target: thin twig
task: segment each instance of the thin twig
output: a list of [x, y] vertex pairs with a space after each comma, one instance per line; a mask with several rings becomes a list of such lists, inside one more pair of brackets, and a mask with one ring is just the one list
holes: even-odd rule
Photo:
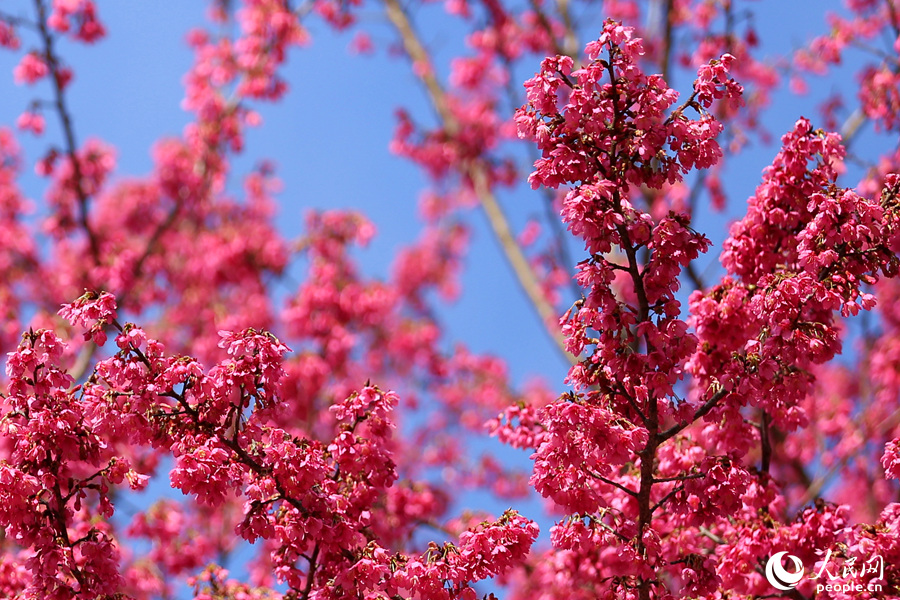
[[661, 442], [669, 439], [710, 412], [724, 396], [728, 394], [728, 390], [722, 388], [707, 400], [694, 414], [689, 420], [672, 426], [668, 429], [658, 434]]
[[543, 9], [542, 3], [537, 0], [530, 0], [531, 8], [537, 18], [538, 23], [551, 41], [552, 48], [552, 52], [558, 55], [567, 55], [576, 60], [577, 56], [570, 54], [564, 46], [556, 37], [552, 24]]
[[635, 498], [638, 496], [638, 492], [635, 491], [613, 480], [607, 478], [589, 469], [587, 472], [594, 478], [606, 484], [614, 487]]
[[320, 549], [318, 542], [314, 548], [312, 556], [309, 559], [309, 565], [305, 587], [300, 597], [306, 600], [309, 598], [311, 591], [317, 566], [317, 562]]
[[654, 478], [654, 483], [662, 483], [678, 481], [682, 482], [687, 480], [696, 479], [700, 479], [706, 477], [706, 474], [700, 473], [693, 473], [695, 474], [682, 475], [670, 477], [660, 478]]
[[[133, 273], [135, 280], [139, 277], [146, 261], [156, 249], [156, 245], [163, 234], [173, 223], [179, 212], [180, 203], [176, 203], [165, 220], [158, 225], [150, 237], [144, 251], [135, 264]], [[98, 346], [92, 343], [84, 345], [79, 353], [75, 363], [69, 373], [77, 383], [87, 371]], [[128, 288], [117, 299], [117, 303], [120, 307], [124, 307], [133, 288]]]
[[769, 473], [772, 454], [773, 450], [770, 433], [771, 419], [767, 411], [763, 411], [760, 426], [761, 450], [761, 471], [764, 473]]
[[[542, 188], [542, 192], [545, 198], [544, 206], [545, 218], [548, 223], [554, 240], [552, 247], [556, 254], [555, 258], [562, 267], [570, 270], [575, 264], [567, 245], [568, 236], [566, 229], [555, 208], [555, 191], [548, 188]], [[505, 89], [510, 111], [513, 112], [521, 105], [521, 101], [516, 94], [516, 91], [510, 79], [506, 84]], [[570, 290], [576, 298], [582, 295], [582, 291], [573, 278], [568, 281]], [[530, 144], [528, 149], [530, 162], [534, 164], [539, 157], [538, 148]], [[513, 64], [509, 57], [504, 56], [503, 60], [507, 69], [512, 71]]]
[[651, 515], [659, 508], [665, 504], [668, 500], [676, 494], [684, 490], [685, 488], [684, 484], [680, 484], [674, 488], [661, 499], [656, 503], [653, 506], [650, 510]]
[[89, 197], [83, 186], [81, 169], [77, 153], [77, 147], [72, 120], [67, 107], [58, 60], [54, 51], [54, 39], [47, 25], [46, 9], [42, 0], [34, 0], [38, 15], [37, 24], [44, 46], [44, 55], [50, 71], [55, 100], [56, 109], [60, 118], [65, 140], [65, 149], [72, 166], [72, 175], [79, 208], [79, 221], [87, 236], [92, 260], [97, 267], [101, 264], [99, 245], [97, 238], [90, 226], [88, 218], [88, 211]]

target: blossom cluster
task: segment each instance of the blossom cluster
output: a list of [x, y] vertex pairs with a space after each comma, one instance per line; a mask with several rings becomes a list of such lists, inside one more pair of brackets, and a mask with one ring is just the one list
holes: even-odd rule
[[[94, 525], [97, 516], [108, 519], [114, 512], [113, 490], [126, 480], [134, 490], [144, 487], [148, 477], [131, 469], [129, 456], [115, 453], [127, 441], [129, 455], [143, 447], [172, 455], [170, 484], [209, 508], [221, 509], [232, 495], [242, 499], [241, 515], [233, 530], [248, 542], [263, 540], [270, 549], [270, 569], [276, 580], [295, 590], [316, 590], [320, 597], [338, 598], [362, 589], [372, 598], [398, 594], [400, 590], [430, 589], [436, 598], [475, 598], [471, 583], [506, 573], [524, 559], [537, 535], [537, 526], [514, 511], [463, 531], [457, 544], [433, 545], [421, 556], [388, 551], [379, 541], [377, 522], [389, 490], [397, 479], [391, 440], [396, 395], [368, 385], [331, 408], [338, 425], [333, 439], [327, 442], [294, 435], [271, 422], [279, 401], [283, 356], [289, 349], [271, 334], [250, 330], [220, 333], [228, 357], [207, 371], [193, 359], [168, 355], [163, 346], [132, 324], [119, 325], [113, 318], [116, 302], [109, 293], [88, 293], [59, 311], [74, 325], [94, 329], [99, 321], [117, 328], [118, 353], [98, 363], [91, 379], [71, 389], [72, 379], [59, 365], [66, 345], [49, 330], [30, 333], [8, 360], [10, 390], [2, 420], [4, 437], [15, 445], [0, 471], [5, 482], [0, 523], [23, 548], [23, 580], [29, 594], [55, 598], [95, 597], [118, 594], [135, 585], [120, 574], [121, 546], [108, 524]], [[212, 553], [208, 543], [166, 556], [164, 550], [186, 542], [178, 528], [181, 511], [177, 510], [151, 513], [134, 521], [130, 533], [152, 539], [156, 547], [152, 552], [171, 573], [186, 572]]]
[[[787, 507], [774, 504], [779, 485], [771, 466], [774, 431], [789, 432], [809, 423], [808, 407], [797, 400], [814, 393], [816, 366], [830, 362], [842, 347], [840, 319], [875, 307], [875, 296], [865, 288], [897, 274], [895, 249], [898, 223], [893, 175], [879, 198], [870, 199], [835, 184], [845, 153], [838, 135], [814, 129], [807, 119], [798, 120], [750, 201], [746, 216], [733, 225], [721, 259], [728, 273], [718, 286], [692, 292], [688, 319], [681, 319], [680, 276], [710, 243], [691, 227], [691, 214], [660, 211], [657, 206], [691, 169], [713, 167], [722, 155], [715, 138], [724, 127], [708, 110], [723, 101], [731, 111], [739, 104], [741, 87], [728, 77], [735, 58], [727, 54], [699, 68], [692, 95], [682, 106], [660, 76], [643, 74], [639, 61], [644, 46], [629, 28], [608, 21], [600, 38], [585, 48], [589, 63], [578, 70], [567, 56], [544, 59], [539, 73], [526, 83], [528, 105], [517, 113], [519, 132], [543, 151], [530, 178], [533, 187], [570, 185], [559, 214], [589, 253], [575, 277], [584, 295], [561, 320], [569, 351], [584, 358], [570, 370], [568, 381], [575, 389], [539, 412], [541, 430], [513, 411], [493, 425], [495, 432], [512, 443], [529, 443], [535, 448], [533, 486], [571, 517], [557, 525], [552, 560], [537, 564], [540, 582], [574, 576], [572, 561], [595, 565], [593, 597], [664, 598], [676, 593], [713, 598], [721, 588], [762, 596], [768, 584], [762, 576], [746, 577], [747, 571], [783, 546], [814, 562], [812, 548], [832, 548], [838, 537], [813, 537], [809, 531], [840, 532], [842, 523], [815, 524], [820, 512], [842, 514], [842, 506], [803, 512], [790, 524]], [[890, 443], [882, 460], [889, 476], [896, 472], [896, 442]], [[873, 550], [892, 552], [890, 542]]]

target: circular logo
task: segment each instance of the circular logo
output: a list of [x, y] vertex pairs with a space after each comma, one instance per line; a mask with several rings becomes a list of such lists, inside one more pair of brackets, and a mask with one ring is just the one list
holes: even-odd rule
[[[786, 591], [793, 589], [797, 585], [804, 574], [804, 568], [802, 563], [799, 558], [782, 551], [771, 556], [766, 565], [765, 573], [767, 579], [772, 586], [779, 590]], [[796, 572], [792, 573], [785, 570], [781, 563], [782, 558], [785, 554], [793, 563]]]

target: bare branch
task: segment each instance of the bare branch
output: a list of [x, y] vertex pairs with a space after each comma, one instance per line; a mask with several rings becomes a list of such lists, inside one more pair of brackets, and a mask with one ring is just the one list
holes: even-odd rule
[[697, 410], [689, 421], [684, 422], [674, 425], [668, 429], [658, 434], [660, 442], [667, 440], [675, 435], [710, 412], [723, 397], [728, 394], [728, 390], [722, 388], [712, 396]]
[[79, 222], [87, 237], [91, 256], [95, 265], [100, 265], [100, 254], [98, 240], [90, 225], [88, 217], [89, 209], [89, 197], [83, 186], [81, 169], [77, 153], [77, 147], [72, 120], [67, 106], [63, 87], [64, 83], [60, 73], [59, 63], [54, 50], [54, 39], [48, 27], [46, 11], [43, 0], [33, 0], [38, 14], [37, 24], [44, 47], [44, 57], [47, 62], [50, 72], [54, 94], [56, 110], [60, 118], [65, 140], [65, 150], [72, 165], [72, 175], [79, 208]]
[[[555, 325], [559, 316], [544, 294], [539, 281], [535, 273], [513, 235], [507, 219], [488, 182], [486, 166], [482, 161], [474, 160], [461, 167], [461, 174], [469, 179], [493, 230], [519, 282], [538, 314], [548, 334], [569, 363], [576, 364], [578, 360], [566, 350], [565, 340]], [[429, 56], [413, 28], [408, 16], [398, 0], [385, 0], [386, 14], [401, 37], [405, 50], [414, 64], [425, 65], [430, 64]], [[418, 69], [420, 79], [424, 84], [444, 129], [451, 138], [459, 134], [460, 126], [449, 108], [446, 93], [430, 68]]]
[[638, 496], [638, 492], [635, 491], [613, 480], [611, 480], [591, 470], [586, 471], [594, 478], [606, 484], [614, 487], [635, 498]]

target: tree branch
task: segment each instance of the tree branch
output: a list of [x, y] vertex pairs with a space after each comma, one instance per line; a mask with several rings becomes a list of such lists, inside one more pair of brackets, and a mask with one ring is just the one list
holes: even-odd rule
[[670, 75], [672, 46], [673, 44], [673, 20], [674, 0], [660, 0], [665, 3], [664, 10], [665, 12], [664, 16], [665, 22], [663, 40], [663, 53], [661, 59], [661, 65], [662, 75], [667, 84], [671, 86]]
[[589, 469], [586, 471], [594, 478], [606, 484], [614, 487], [635, 498], [638, 496], [638, 492], [635, 491], [613, 480], [611, 480]]
[[66, 103], [58, 60], [54, 51], [54, 39], [47, 25], [46, 9], [42, 0], [33, 0], [38, 14], [37, 25], [44, 47], [44, 55], [50, 71], [55, 100], [55, 106], [60, 118], [65, 140], [65, 149], [72, 166], [75, 192], [77, 197], [79, 210], [79, 222], [88, 239], [91, 257], [95, 265], [100, 266], [100, 255], [98, 239], [90, 226], [88, 217], [89, 207], [89, 197], [83, 186], [81, 169], [77, 153], [77, 147], [72, 120]]
[[684, 422], [674, 425], [668, 429], [658, 434], [660, 442], [666, 441], [678, 433], [710, 412], [723, 397], [728, 394], [728, 390], [722, 388], [712, 396], [697, 410], [689, 421]]
[[772, 447], [770, 432], [771, 423], [771, 419], [767, 412], [763, 410], [760, 426], [761, 448], [761, 471], [765, 473], [769, 473], [773, 448]]
[[[576, 365], [577, 361], [566, 349], [565, 340], [556, 326], [559, 315], [543, 293], [539, 280], [513, 235], [507, 219], [488, 182], [486, 167], [482, 160], [474, 160], [461, 167], [461, 174], [469, 179], [499, 243], [520, 284], [537, 312], [548, 334], [569, 363]], [[430, 64], [429, 56], [413, 28], [408, 16], [398, 0], [384, 0], [386, 14], [400, 36], [406, 52], [414, 64], [424, 67]], [[459, 134], [460, 125], [450, 110], [445, 92], [431, 68], [420, 68], [417, 73], [424, 86], [448, 136], [454, 138]]]

